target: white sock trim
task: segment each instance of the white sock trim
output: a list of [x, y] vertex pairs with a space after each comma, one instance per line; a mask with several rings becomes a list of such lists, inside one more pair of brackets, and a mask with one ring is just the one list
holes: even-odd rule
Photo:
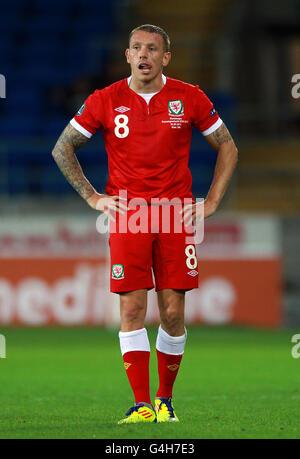
[[187, 336], [186, 328], [184, 335], [178, 337], [174, 337], [169, 335], [164, 331], [160, 324], [158, 332], [156, 343], [156, 349], [161, 352], [166, 354], [175, 355], [183, 355]]
[[146, 328], [141, 329], [128, 332], [119, 332], [120, 348], [123, 356], [126, 352], [135, 351], [145, 351], [150, 352], [150, 344], [149, 342]]

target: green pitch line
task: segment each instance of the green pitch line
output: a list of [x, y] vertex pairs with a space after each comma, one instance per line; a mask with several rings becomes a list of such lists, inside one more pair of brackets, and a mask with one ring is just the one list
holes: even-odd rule
[[[105, 438], [110, 439], [131, 438], [170, 439], [201, 438], [300, 438], [299, 414], [300, 392], [300, 359], [293, 359], [291, 337], [300, 330], [276, 331], [262, 331], [234, 328], [200, 328], [188, 328], [188, 339], [182, 365], [175, 385], [174, 396], [175, 410], [181, 422], [176, 424], [116, 425], [133, 403], [119, 348], [118, 330], [88, 329], [0, 329], [0, 333], [6, 336], [6, 359], [0, 359], [0, 438]], [[153, 351], [151, 357], [151, 391], [154, 400], [157, 383], [155, 345], [156, 329], [149, 329], [149, 336]]]

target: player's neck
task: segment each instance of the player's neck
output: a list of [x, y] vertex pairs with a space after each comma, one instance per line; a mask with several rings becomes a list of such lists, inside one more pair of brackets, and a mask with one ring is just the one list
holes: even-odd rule
[[161, 72], [157, 77], [150, 81], [141, 81], [137, 79], [136, 79], [133, 74], [129, 84], [130, 89], [131, 89], [135, 92], [141, 94], [153, 93], [158, 92], [164, 87], [164, 83]]

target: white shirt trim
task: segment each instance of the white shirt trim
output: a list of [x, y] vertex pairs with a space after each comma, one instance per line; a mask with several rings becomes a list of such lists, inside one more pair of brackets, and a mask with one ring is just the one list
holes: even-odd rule
[[[162, 75], [162, 79], [165, 86], [167, 79], [165, 75], [163, 74]], [[130, 75], [127, 79], [128, 86], [129, 86], [132, 78], [132, 75]]]
[[91, 138], [93, 134], [88, 131], [84, 128], [73, 118], [70, 122], [71, 125], [78, 131], [82, 134], [86, 136], [87, 138]]
[[212, 133], [220, 127], [223, 122], [221, 118], [217, 118], [219, 119], [209, 128], [204, 131], [202, 131], [202, 135], [205, 136], [206, 136]]
[[139, 96], [143, 97], [143, 98], [149, 106], [149, 103], [151, 99], [154, 95], [158, 93], [159, 92], [156, 92], [152, 93], [144, 94], [138, 93]]

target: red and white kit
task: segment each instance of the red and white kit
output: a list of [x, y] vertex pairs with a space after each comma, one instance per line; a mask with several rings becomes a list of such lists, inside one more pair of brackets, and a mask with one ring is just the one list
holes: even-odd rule
[[[90, 137], [100, 128], [108, 156], [109, 177], [105, 190], [108, 195], [118, 195], [122, 190], [126, 190], [128, 199], [143, 198], [150, 204], [152, 198], [165, 198], [194, 199], [191, 191], [192, 177], [188, 165], [192, 130], [195, 126], [204, 136], [210, 134], [220, 127], [222, 122], [208, 97], [196, 86], [163, 76], [165, 83], [163, 89], [151, 97], [149, 103], [140, 95], [129, 88], [129, 79], [121, 80], [101, 90], [97, 90], [87, 98], [84, 104], [71, 121], [71, 125], [85, 136]], [[120, 292], [153, 287], [151, 267], [153, 268], [157, 290], [164, 288], [191, 289], [198, 286], [197, 264], [194, 244], [186, 244], [186, 233], [173, 233], [171, 224], [170, 234], [154, 233], [123, 234], [116, 233], [110, 234], [111, 261], [111, 291]], [[128, 211], [129, 218], [132, 211]]]

